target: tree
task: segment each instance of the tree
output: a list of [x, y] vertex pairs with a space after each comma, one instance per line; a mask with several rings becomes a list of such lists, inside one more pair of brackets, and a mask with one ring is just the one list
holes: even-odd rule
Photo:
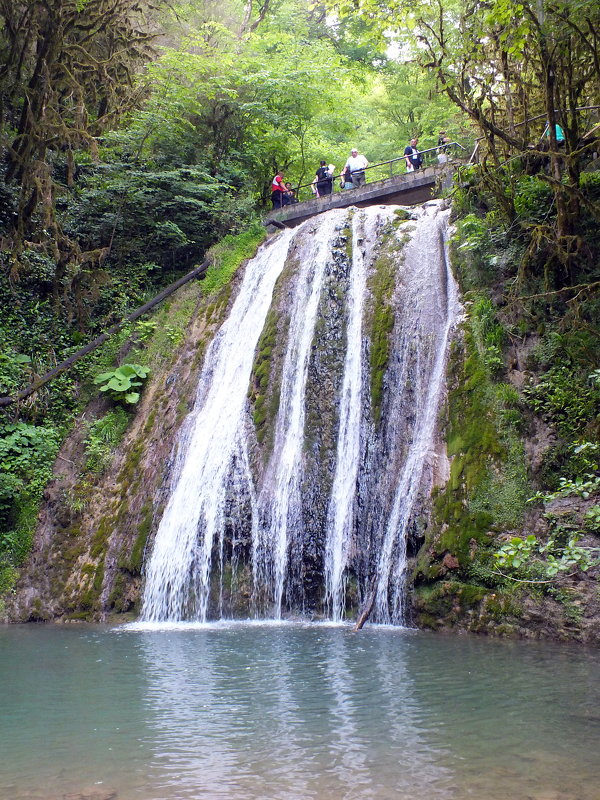
[[[579, 109], [598, 103], [600, 95], [600, 6], [593, 0], [467, 0], [390, 0], [383, 7], [373, 0], [344, 0], [330, 4], [340, 15], [357, 14], [369, 20], [371, 35], [397, 38], [402, 49], [432, 73], [447, 96], [479, 127], [481, 160], [490, 185], [497, 185], [496, 198], [509, 219], [515, 216], [510, 197], [497, 177], [517, 155], [527, 162], [549, 158], [550, 171], [542, 177], [552, 188], [557, 220], [542, 238], [552, 242], [552, 255], [563, 278], [570, 275], [573, 264], [580, 256], [581, 241], [576, 231], [581, 204], [586, 202], [580, 188], [581, 163], [596, 144], [583, 138], [586, 115]], [[555, 124], [561, 125], [565, 135], [565, 146], [558, 146]], [[547, 121], [549, 134], [546, 144], [540, 136]]]
[[9, 236], [14, 255], [19, 254], [28, 236], [42, 248], [51, 251], [60, 271], [69, 261], [83, 258], [76, 244], [64, 236], [56, 219], [53, 200], [59, 188], [53, 178], [51, 160], [59, 155], [66, 160], [66, 186], [72, 186], [74, 178], [74, 150], [82, 147], [95, 150], [97, 136], [116, 124], [119, 119], [140, 97], [135, 85], [135, 70], [152, 55], [152, 4], [129, 0], [0, 0], [0, 126], [3, 145], [7, 151], [6, 181], [19, 184], [18, 215]]

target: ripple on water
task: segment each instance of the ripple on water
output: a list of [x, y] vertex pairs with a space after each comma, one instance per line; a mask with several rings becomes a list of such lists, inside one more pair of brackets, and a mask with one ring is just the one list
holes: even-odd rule
[[0, 679], [3, 690], [3, 712], [0, 718], [0, 799], [31, 800], [116, 794], [119, 800], [223, 799], [231, 800], [277, 800], [361, 798], [477, 800], [598, 800], [600, 727], [596, 716], [600, 691], [600, 659], [597, 652], [552, 645], [432, 636], [414, 631], [373, 627], [356, 634], [346, 625], [236, 622], [187, 626], [68, 627], [0, 629]]

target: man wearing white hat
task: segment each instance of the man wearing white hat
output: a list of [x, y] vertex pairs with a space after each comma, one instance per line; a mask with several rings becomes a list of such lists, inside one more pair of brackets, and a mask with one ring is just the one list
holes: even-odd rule
[[351, 173], [352, 181], [354, 188], [358, 187], [366, 183], [366, 179], [364, 170], [368, 166], [368, 162], [365, 156], [359, 153], [358, 149], [352, 148], [351, 154], [346, 163], [345, 168], [349, 169]]

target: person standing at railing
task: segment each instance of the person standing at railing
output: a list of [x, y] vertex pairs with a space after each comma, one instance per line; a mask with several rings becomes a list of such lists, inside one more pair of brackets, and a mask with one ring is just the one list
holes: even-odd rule
[[333, 182], [334, 166], [330, 165], [328, 166], [326, 161], [322, 160], [320, 162], [320, 166], [317, 170], [315, 176], [317, 195], [319, 197], [331, 194], [333, 189]]
[[285, 182], [286, 192], [284, 193], [283, 202], [284, 205], [296, 204], [299, 202], [296, 196], [295, 190], [292, 187], [291, 182]]
[[352, 182], [354, 188], [364, 185], [366, 182], [365, 172], [364, 171], [368, 165], [368, 161], [364, 155], [360, 154], [357, 148], [352, 148], [350, 157], [348, 159], [344, 168], [347, 175], [347, 169], [350, 170]]
[[422, 164], [422, 154], [417, 150], [418, 138], [414, 138], [410, 140], [410, 144], [406, 146], [404, 153], [406, 164], [406, 172], [412, 172], [420, 168]]
[[278, 173], [273, 179], [272, 184], [272, 190], [271, 197], [273, 209], [280, 208], [284, 205], [284, 196], [287, 191], [282, 173]]
[[345, 165], [342, 171], [340, 178], [340, 189], [352, 189], [353, 187], [351, 170], [349, 166]]
[[438, 150], [437, 159], [439, 164], [444, 164], [448, 162], [448, 158], [447, 149], [444, 145], [450, 143], [451, 139], [446, 136], [446, 131], [443, 130], [439, 132], [438, 143]]

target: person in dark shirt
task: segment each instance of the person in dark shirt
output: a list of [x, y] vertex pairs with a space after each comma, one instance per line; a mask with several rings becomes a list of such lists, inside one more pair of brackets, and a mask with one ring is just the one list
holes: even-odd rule
[[299, 202], [294, 191], [290, 182], [285, 183], [286, 190], [284, 198], [284, 205], [291, 204], [295, 204]]
[[410, 140], [410, 144], [406, 146], [404, 153], [406, 162], [407, 172], [411, 172], [420, 168], [422, 164], [422, 157], [417, 148], [418, 141], [417, 137]]
[[327, 161], [321, 160], [320, 165], [316, 172], [316, 181], [317, 196], [321, 197], [332, 193], [333, 185], [333, 177], [327, 165]]
[[346, 164], [341, 174], [340, 188], [345, 189], [351, 189], [355, 187], [352, 181], [352, 175], [351, 168]]

